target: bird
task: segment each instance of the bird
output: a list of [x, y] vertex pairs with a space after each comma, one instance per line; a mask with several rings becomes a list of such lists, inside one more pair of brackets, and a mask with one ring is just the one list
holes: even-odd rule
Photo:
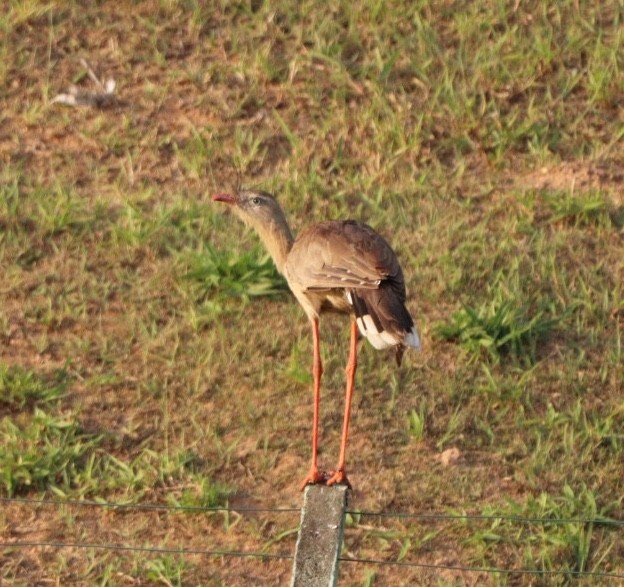
[[[395, 252], [384, 238], [368, 225], [355, 220], [327, 220], [303, 229], [295, 238], [282, 208], [275, 197], [265, 191], [252, 189], [241, 189], [231, 193], [218, 193], [212, 196], [213, 201], [226, 204], [248, 226], [254, 229], [310, 321], [313, 341], [313, 359], [312, 364], [313, 386], [312, 457], [309, 471], [301, 485], [302, 491], [307, 485], [322, 484], [329, 486], [336, 484], [351, 486], [346, 471], [346, 453], [357, 362], [357, 345], [360, 334], [376, 349], [394, 349], [397, 363], [400, 367], [404, 351], [408, 348], [421, 349], [420, 335], [406, 306], [406, 289], [403, 273]], [[346, 393], [339, 458], [335, 471], [323, 472], [318, 465], [318, 439], [321, 379], [323, 369], [320, 353], [319, 317], [327, 310], [350, 314], [350, 332], [349, 355], [346, 367]]]

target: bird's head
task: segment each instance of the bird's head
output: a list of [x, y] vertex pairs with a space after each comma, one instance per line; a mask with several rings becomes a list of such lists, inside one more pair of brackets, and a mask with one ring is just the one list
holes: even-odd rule
[[213, 196], [213, 201], [222, 202], [230, 206], [235, 214], [246, 224], [254, 228], [274, 260], [280, 272], [282, 272], [286, 257], [292, 246], [294, 240], [283, 211], [275, 198], [266, 192], [255, 190], [241, 190], [234, 194], [224, 193], [219, 193]]
[[231, 207], [233, 211], [242, 221], [260, 231], [277, 223], [285, 223], [284, 213], [275, 198], [269, 194], [265, 192], [257, 190], [243, 190], [234, 194], [226, 193], [219, 193], [213, 196], [213, 201], [223, 202]]

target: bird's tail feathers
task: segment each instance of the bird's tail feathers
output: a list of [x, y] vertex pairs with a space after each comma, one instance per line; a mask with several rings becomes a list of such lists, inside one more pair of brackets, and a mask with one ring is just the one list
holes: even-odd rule
[[346, 292], [347, 299], [353, 308], [360, 333], [378, 350], [396, 346], [397, 360], [399, 364], [405, 348], [410, 347], [420, 349], [420, 339], [411, 317], [405, 306], [404, 302], [390, 286], [386, 286], [382, 283], [378, 289], [372, 290], [361, 290], [351, 289]]

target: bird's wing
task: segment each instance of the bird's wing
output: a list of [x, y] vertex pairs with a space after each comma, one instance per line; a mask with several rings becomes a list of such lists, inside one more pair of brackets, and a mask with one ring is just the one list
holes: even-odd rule
[[303, 290], [311, 291], [340, 288], [345, 289], [353, 288], [376, 289], [383, 280], [389, 277], [397, 277], [402, 283], [402, 274], [396, 256], [387, 242], [369, 226], [353, 221], [329, 221], [312, 226], [298, 236], [288, 257], [287, 268], [289, 278], [299, 284]]

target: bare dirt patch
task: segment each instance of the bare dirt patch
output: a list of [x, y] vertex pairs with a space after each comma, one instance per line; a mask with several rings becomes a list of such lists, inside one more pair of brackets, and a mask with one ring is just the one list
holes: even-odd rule
[[511, 179], [511, 183], [515, 189], [525, 189], [553, 191], [563, 191], [573, 193], [599, 190], [608, 193], [614, 204], [620, 206], [624, 204], [624, 195], [621, 190], [624, 182], [624, 175], [620, 161], [615, 160], [605, 161], [589, 161], [575, 160], [553, 165], [546, 165], [528, 173], [519, 173]]

